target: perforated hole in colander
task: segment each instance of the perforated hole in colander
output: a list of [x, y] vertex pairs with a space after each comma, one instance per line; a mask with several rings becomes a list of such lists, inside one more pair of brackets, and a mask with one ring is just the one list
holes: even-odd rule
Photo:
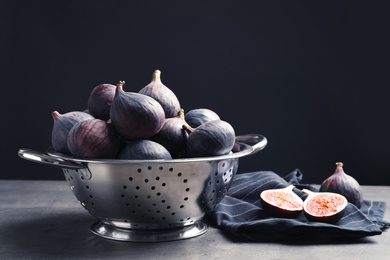
[[[182, 185], [181, 189], [188, 194], [181, 198], [183, 202], [178, 205], [178, 206], [168, 203], [169, 193], [174, 189], [178, 188], [177, 185], [169, 184], [163, 179], [167, 178], [165, 175], [162, 179], [160, 175], [151, 177], [148, 173], [154, 167], [148, 166], [144, 168], [138, 167], [135, 174], [131, 174], [127, 177], [128, 183], [122, 185], [122, 191], [119, 196], [125, 200], [124, 206], [131, 209], [135, 219], [149, 220], [158, 222], [159, 219], [164, 221], [174, 217], [178, 214], [177, 210], [183, 210], [187, 201], [189, 200], [189, 193], [191, 189], [188, 184], [190, 180], [187, 178], [181, 179]], [[174, 167], [165, 168], [161, 166], [157, 168], [161, 173], [163, 175], [170, 174], [175, 171]], [[133, 201], [128, 201], [127, 198], [133, 198], [141, 202], [135, 206]], [[179, 172], [175, 173], [178, 178], [182, 178], [183, 174], [180, 170]], [[191, 221], [190, 216], [187, 221]], [[182, 222], [188, 218], [183, 218]]]
[[121, 174], [111, 176], [106, 173], [99, 175], [92, 171], [92, 178], [83, 172], [70, 169], [65, 175], [69, 185], [74, 188], [74, 192], [87, 210], [94, 212], [96, 217], [110, 215], [107, 221], [108, 224], [120, 227], [143, 229], [153, 228], [183, 227], [199, 221], [203, 213], [213, 208], [224, 196], [234, 174], [233, 164], [228, 161], [223, 161], [222, 163], [214, 164], [212, 173], [207, 173], [207, 177], [195, 167], [191, 166], [173, 165], [146, 165], [141, 164], [119, 169]]

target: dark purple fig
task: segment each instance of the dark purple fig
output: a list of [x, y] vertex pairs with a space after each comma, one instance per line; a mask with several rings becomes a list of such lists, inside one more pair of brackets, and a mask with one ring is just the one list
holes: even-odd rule
[[185, 120], [191, 127], [195, 128], [206, 122], [212, 121], [215, 120], [220, 120], [220, 119], [219, 115], [215, 112], [209, 109], [205, 108], [200, 108], [196, 109], [193, 109], [189, 111], [185, 114]]
[[294, 185], [290, 185], [284, 188], [272, 189], [262, 191], [260, 195], [260, 200], [264, 210], [271, 215], [277, 217], [289, 217], [294, 218], [299, 216], [303, 209], [303, 200], [296, 194], [292, 191], [295, 187]]
[[115, 85], [109, 84], [101, 84], [97, 86], [91, 91], [91, 92], [89, 96], [88, 103], [88, 107], [89, 113], [95, 117], [96, 118], [101, 119], [107, 121], [110, 117], [109, 113], [111, 105], [115, 95], [116, 87]]
[[67, 144], [67, 140], [68, 134], [71, 128], [77, 123], [85, 120], [94, 119], [94, 117], [87, 113], [79, 111], [74, 111], [63, 114], [61, 114], [57, 111], [53, 111], [52, 116], [54, 121], [52, 130], [51, 139], [52, 145], [55, 151], [66, 154], [70, 154]]
[[177, 97], [171, 89], [170, 89], [161, 82], [161, 76], [160, 78], [161, 73], [159, 70], [155, 70], [153, 73], [151, 82], [146, 86], [139, 91], [140, 94], [143, 94], [151, 97], [158, 101], [162, 106], [164, 110], [166, 118], [176, 117], [178, 113], [181, 108], [179, 101]]
[[308, 195], [303, 204], [304, 213], [307, 219], [311, 221], [314, 221], [330, 223], [335, 223], [342, 218], [348, 203], [347, 199], [343, 196], [339, 194], [330, 192], [315, 192], [305, 189], [301, 190]]
[[125, 92], [122, 87], [118, 84], [115, 95], [110, 111], [110, 116], [113, 126], [122, 138], [128, 141], [144, 139], [147, 139], [159, 132], [162, 127], [165, 120], [165, 114], [161, 104], [151, 97], [143, 94], [131, 92]]
[[188, 137], [188, 133], [181, 127], [185, 124], [184, 117], [184, 111], [185, 110], [181, 109], [176, 117], [168, 118], [166, 119], [164, 124], [161, 130], [155, 135], [151, 137], [151, 141], [152, 140], [162, 145], [169, 151], [173, 158], [181, 157], [186, 148], [186, 144]]
[[70, 151], [72, 155], [79, 157], [89, 158], [93, 158], [112, 159], [116, 157], [119, 150], [120, 144], [120, 139], [113, 127], [111, 123], [100, 119], [94, 119], [90, 120], [84, 121], [75, 124], [69, 132], [67, 144]]
[[118, 159], [139, 160], [143, 160], [164, 159], [168, 159], [166, 160], [172, 159], [171, 155], [165, 147], [160, 144], [150, 140], [139, 140], [130, 142], [123, 147], [119, 152]]
[[362, 190], [358, 182], [351, 176], [346, 174], [343, 169], [343, 163], [337, 161], [335, 172], [322, 183], [320, 187], [319, 191], [326, 192], [332, 192], [340, 194], [347, 198], [348, 202], [352, 203], [358, 208], [360, 208], [363, 202], [363, 197]]
[[232, 126], [228, 122], [221, 120], [213, 120], [205, 123], [196, 128], [192, 128], [187, 124], [182, 126], [190, 133], [187, 141], [186, 150], [186, 156], [190, 158], [195, 157], [204, 157], [224, 155], [230, 153], [235, 143], [235, 132]]

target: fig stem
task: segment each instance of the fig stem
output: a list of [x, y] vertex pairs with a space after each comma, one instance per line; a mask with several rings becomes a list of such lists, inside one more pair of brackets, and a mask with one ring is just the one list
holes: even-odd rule
[[56, 120], [62, 115], [57, 111], [53, 111], [52, 114], [53, 119]]
[[161, 81], [160, 76], [161, 78], [161, 71], [159, 70], [155, 70], [153, 73], [152, 77], [152, 81]]
[[341, 162], [336, 162], [336, 167], [341, 167], [342, 168], [343, 167], [343, 163]]
[[184, 110], [185, 109], [181, 108], [178, 113], [178, 117], [184, 119], [185, 115]]
[[303, 192], [309, 195], [314, 193], [313, 192], [313, 191], [306, 189], [302, 189], [302, 193]]
[[286, 187], [286, 189], [293, 190], [295, 187], [295, 185], [291, 184], [290, 185]]
[[118, 87], [123, 87], [123, 86], [125, 83], [126, 82], [121, 80], [115, 85]]
[[182, 129], [183, 129], [189, 134], [190, 134], [194, 131], [194, 127], [193, 129], [189, 124], [185, 122], [182, 127]]

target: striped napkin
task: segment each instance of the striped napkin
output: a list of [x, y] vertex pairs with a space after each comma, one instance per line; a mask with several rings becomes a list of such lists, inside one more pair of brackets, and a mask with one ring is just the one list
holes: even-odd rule
[[210, 224], [224, 231], [233, 238], [254, 241], [275, 241], [302, 240], [311, 241], [315, 240], [322, 241], [351, 240], [369, 236], [380, 235], [384, 230], [390, 226], [389, 222], [383, 220], [386, 204], [381, 201], [365, 201], [360, 209], [349, 203], [343, 218], [334, 224], [330, 224], [317, 222], [309, 222], [302, 212], [297, 218], [280, 218], [270, 217], [262, 208], [259, 197], [262, 190], [277, 188], [282, 188], [294, 183], [296, 187], [294, 190], [303, 200], [307, 195], [300, 191], [304, 188], [316, 191], [314, 187], [304, 184], [300, 184], [303, 174], [297, 169], [283, 178], [276, 174], [270, 171], [263, 171], [237, 174], [234, 179], [230, 188], [227, 194], [213, 210], [206, 215], [207, 219]]

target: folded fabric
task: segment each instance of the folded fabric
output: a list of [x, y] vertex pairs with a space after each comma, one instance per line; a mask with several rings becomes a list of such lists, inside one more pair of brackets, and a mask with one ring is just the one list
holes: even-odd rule
[[294, 191], [302, 198], [305, 199], [307, 195], [300, 190], [304, 188], [316, 191], [316, 189], [310, 185], [299, 183], [302, 179], [302, 173], [297, 169], [283, 178], [273, 172], [267, 171], [244, 173], [236, 175], [227, 194], [215, 208], [207, 214], [207, 219], [210, 224], [221, 229], [235, 238], [253, 241], [271, 241], [306, 240], [331, 241], [356, 239], [368, 236], [372, 236], [381, 234], [383, 230], [389, 227], [390, 223], [383, 220], [384, 211], [386, 206], [385, 202], [377, 201], [364, 201], [360, 209], [349, 203], [347, 207], [344, 216], [337, 223], [331, 224], [319, 222], [308, 221], [302, 212], [297, 218], [282, 218], [272, 217], [265, 212], [262, 207], [259, 196], [262, 191], [267, 189], [282, 188], [294, 183], [295, 187]]

